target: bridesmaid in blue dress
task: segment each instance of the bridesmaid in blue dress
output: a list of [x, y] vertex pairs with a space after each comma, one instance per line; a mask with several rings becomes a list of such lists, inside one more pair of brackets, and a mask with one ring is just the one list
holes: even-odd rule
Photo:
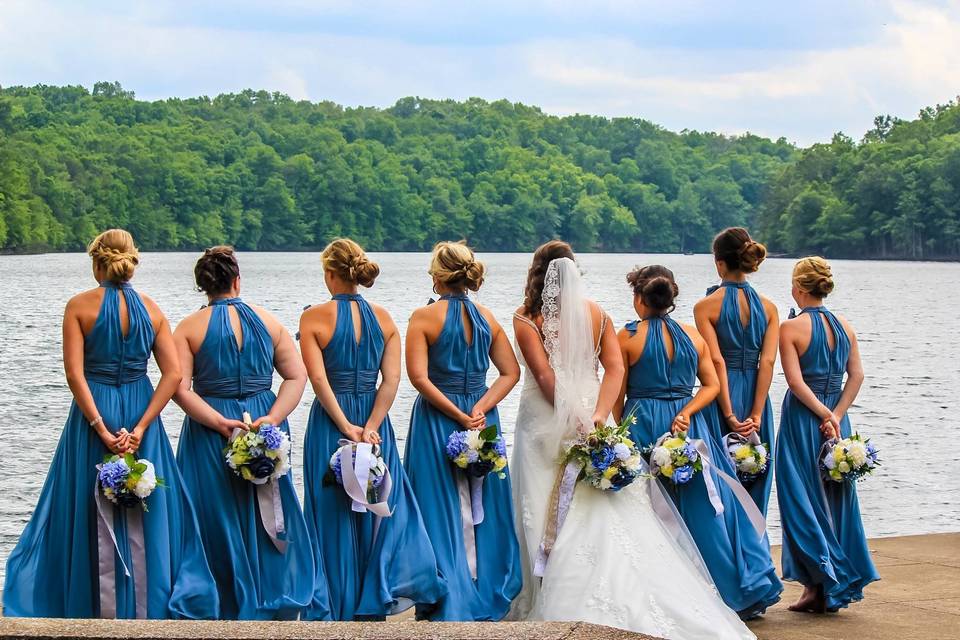
[[[287, 542], [284, 552], [275, 544], [262, 524], [255, 485], [239, 477], [226, 465], [223, 452], [234, 429], [258, 428], [262, 424], [274, 424], [289, 434], [287, 417], [301, 399], [307, 375], [294, 342], [282, 325], [264, 309], [246, 304], [240, 298], [239, 266], [231, 247], [216, 247], [206, 250], [195, 266], [196, 285], [208, 296], [209, 305], [185, 318], [178, 326], [174, 336], [184, 376], [175, 398], [186, 413], [178, 448], [178, 459], [185, 481], [196, 500], [201, 533], [219, 593], [222, 619], [295, 619], [303, 607], [316, 600], [314, 559], [306, 526], [290, 473], [278, 479], [285, 531], [277, 537]], [[277, 395], [271, 390], [274, 368], [284, 378]], [[252, 426], [240, 421], [246, 411], [253, 419]]]
[[[641, 320], [631, 322], [618, 334], [627, 369], [624, 392], [625, 400], [617, 411], [618, 415], [632, 416], [637, 420], [630, 430], [635, 441], [641, 448], [650, 445], [665, 432], [686, 432], [688, 437], [705, 441], [714, 468], [709, 472], [723, 505], [723, 514], [717, 515], [709, 499], [704, 474], [699, 474], [687, 484], [664, 483], [692, 536], [725, 603], [745, 620], [757, 617], [779, 600], [782, 587], [770, 557], [765, 535], [758, 535], [732, 491], [717, 475], [717, 468], [733, 477], [733, 467], [711, 434], [702, 412], [717, 396], [719, 383], [706, 343], [694, 327], [680, 324], [670, 317], [678, 291], [672, 271], [662, 266], [654, 265], [633, 270], [627, 279], [634, 291], [634, 306]], [[699, 377], [701, 386], [694, 395], [693, 389]]]
[[[304, 444], [305, 514], [317, 558], [323, 562], [317, 573], [325, 576], [329, 587], [330, 612], [334, 620], [382, 619], [417, 604], [435, 604], [447, 592], [415, 498], [401, 462], [388, 412], [399, 387], [401, 363], [401, 337], [390, 315], [384, 308], [367, 302], [358, 292], [358, 286], [371, 287], [379, 273], [379, 266], [368, 259], [361, 247], [350, 239], [336, 239], [322, 253], [325, 283], [334, 300], [309, 308], [300, 319], [301, 348], [309, 377], [317, 396], [312, 406]], [[379, 446], [394, 484], [387, 500], [393, 516], [380, 519], [372, 513], [353, 512], [351, 499], [339, 485], [323, 482], [332, 455], [339, 447], [341, 438]], [[321, 606], [306, 609], [303, 618], [326, 617], [326, 583], [319, 594]]]
[[[769, 455], [773, 453], [774, 431], [772, 406], [769, 397], [779, 341], [779, 318], [775, 305], [768, 299], [759, 295], [747, 281], [747, 275], [756, 272], [766, 255], [766, 247], [752, 240], [747, 230], [739, 226], [724, 230], [714, 238], [713, 251], [721, 284], [708, 290], [707, 296], [695, 305], [694, 312], [697, 327], [709, 347], [720, 383], [720, 392], [716, 401], [703, 411], [713, 436], [721, 446], [723, 437], [732, 431], [745, 436], [758, 433], [761, 442], [766, 444]], [[773, 478], [773, 464], [762, 477], [744, 484], [758, 508], [766, 515]]]
[[[406, 337], [406, 361], [409, 378], [420, 394], [413, 407], [404, 463], [449, 592], [437, 607], [418, 606], [418, 617], [447, 621], [501, 620], [522, 585], [519, 548], [515, 532], [509, 475], [502, 479], [490, 473], [483, 484], [482, 502], [485, 516], [480, 525], [467, 525], [470, 506], [461, 504], [455, 467], [444, 454], [448, 436], [457, 429], [482, 429], [490, 425], [501, 427], [496, 405], [509, 393], [519, 379], [519, 366], [507, 336], [489, 310], [469, 300], [466, 291], [477, 291], [483, 282], [484, 268], [467, 245], [443, 241], [434, 248], [430, 271], [440, 302], [415, 310], [410, 320]], [[491, 361], [500, 374], [488, 388], [486, 378]], [[464, 536], [475, 539], [475, 555], [470, 552]], [[475, 556], [475, 578], [469, 562]]]
[[783, 531], [782, 562], [784, 578], [804, 584], [804, 593], [790, 610], [818, 613], [837, 610], [863, 598], [863, 587], [879, 578], [870, 556], [862, 524], [855, 483], [822, 481], [818, 465], [818, 455], [826, 438], [851, 436], [851, 429], [847, 411], [855, 400], [864, 379], [856, 336], [846, 320], [836, 316], [823, 306], [823, 300], [835, 287], [828, 262], [818, 256], [799, 260], [794, 269], [792, 293], [795, 302], [804, 309], [798, 317], [785, 321], [781, 327], [780, 348], [782, 364], [789, 387], [783, 402], [777, 450], [777, 492]]
[[[88, 247], [98, 288], [75, 295], [66, 306], [63, 324], [63, 358], [67, 381], [74, 399], [36, 508], [7, 564], [3, 600], [5, 617], [117, 618], [210, 619], [217, 617], [218, 598], [199, 538], [197, 520], [159, 416], [177, 388], [181, 376], [173, 340], [165, 316], [151, 299], [137, 293], [129, 284], [139, 260], [132, 236], [124, 230], [114, 229], [101, 233]], [[143, 514], [146, 578], [134, 569], [128, 577], [123, 566], [132, 567], [131, 540], [127, 532], [128, 510], [111, 507], [114, 528], [122, 557], [114, 551], [111, 560], [116, 589], [100, 588], [97, 511], [95, 503], [96, 467], [106, 455], [133, 452], [154, 464], [156, 475], [166, 482], [146, 499], [149, 511]], [[155, 390], [147, 376], [147, 364], [152, 351], [162, 375]], [[146, 594], [145, 610], [136, 607], [136, 591]]]

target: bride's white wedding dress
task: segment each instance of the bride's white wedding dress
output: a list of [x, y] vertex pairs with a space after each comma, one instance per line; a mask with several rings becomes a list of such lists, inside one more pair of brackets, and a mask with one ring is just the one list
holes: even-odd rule
[[720, 598], [684, 525], [656, 480], [642, 477], [619, 492], [602, 491], [578, 482], [569, 509], [548, 558], [542, 579], [533, 575], [550, 508], [550, 502], [559, 471], [558, 458], [565, 442], [573, 436], [577, 418], [589, 420], [598, 393], [597, 356], [587, 303], [582, 294], [579, 271], [570, 259], [552, 261], [545, 280], [543, 340], [557, 379], [554, 406], [547, 402], [520, 354], [525, 371], [511, 463], [511, 471], [523, 566], [523, 590], [513, 603], [509, 618], [523, 620], [587, 621], [674, 640], [707, 638], [748, 639], [756, 638]]

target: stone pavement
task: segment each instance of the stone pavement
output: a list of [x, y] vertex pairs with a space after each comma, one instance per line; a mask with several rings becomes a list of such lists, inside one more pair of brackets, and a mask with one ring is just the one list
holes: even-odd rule
[[[870, 548], [883, 580], [867, 587], [864, 601], [836, 614], [816, 615], [789, 612], [786, 606], [797, 599], [801, 587], [788, 582], [783, 600], [762, 619], [748, 624], [761, 640], [915, 640], [960, 639], [960, 533], [951, 533], [870, 540]], [[191, 640], [201, 638], [251, 640], [274, 639], [330, 640], [336, 638], [355, 638], [417, 640], [426, 638], [447, 639], [492, 640], [524, 639], [535, 640], [642, 640], [645, 636], [584, 623], [438, 623], [416, 622], [404, 616], [380, 623], [209, 622], [56, 620], [0, 619], [0, 638], [104, 638], [128, 640]], [[779, 563], [779, 548], [774, 547], [775, 558]]]

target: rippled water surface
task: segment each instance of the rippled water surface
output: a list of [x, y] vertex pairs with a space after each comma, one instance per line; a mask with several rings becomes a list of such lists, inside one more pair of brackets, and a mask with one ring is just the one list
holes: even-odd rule
[[[960, 475], [955, 473], [960, 457], [960, 447], [950, 443], [955, 437], [960, 375], [956, 333], [960, 294], [960, 265], [892, 262], [836, 262], [837, 292], [828, 301], [831, 308], [846, 315], [858, 331], [867, 380], [851, 415], [855, 428], [874, 439], [882, 450], [883, 468], [858, 487], [868, 535], [880, 536], [960, 530]], [[71, 295], [95, 285], [86, 255], [59, 254], [49, 256], [0, 256], [0, 424], [0, 572], [34, 506], [65, 420], [71, 397], [62, 374], [60, 322], [63, 306]], [[580, 257], [589, 289], [619, 325], [633, 318], [631, 298], [623, 277], [633, 264], [664, 263], [676, 271], [681, 294], [675, 318], [690, 321], [693, 303], [716, 278], [711, 256], [640, 256], [595, 254]], [[327, 299], [316, 254], [253, 254], [242, 254], [243, 297], [273, 311], [293, 333], [303, 306]], [[194, 254], [145, 254], [133, 284], [156, 300], [173, 324], [203, 303], [203, 297], [191, 289]], [[378, 254], [382, 275], [367, 297], [390, 309], [403, 332], [411, 311], [432, 296], [425, 254]], [[491, 308], [510, 334], [510, 316], [521, 300], [528, 254], [483, 255], [490, 274], [477, 300]], [[791, 261], [770, 259], [753, 280], [755, 287], [776, 302], [784, 317], [791, 303], [789, 284]], [[294, 455], [298, 486], [303, 433], [313, 393], [309, 389], [290, 420], [296, 447]], [[392, 415], [402, 447], [415, 391], [404, 379]], [[519, 391], [513, 392], [500, 407], [507, 438], [512, 439]], [[164, 426], [175, 447], [183, 414], [172, 402], [163, 414]], [[779, 370], [772, 389], [776, 416], [786, 386]], [[779, 517], [773, 500], [769, 520], [772, 539], [779, 540]], [[937, 436], [941, 444], [926, 447]]]

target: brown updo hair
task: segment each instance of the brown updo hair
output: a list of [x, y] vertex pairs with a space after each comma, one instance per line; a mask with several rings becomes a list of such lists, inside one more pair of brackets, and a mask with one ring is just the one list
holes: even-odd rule
[[532, 262], [528, 272], [524, 293], [524, 314], [532, 318], [540, 315], [543, 303], [542, 299], [545, 277], [549, 265], [553, 260], [566, 257], [575, 260], [574, 252], [568, 243], [560, 240], [551, 240], [539, 246], [534, 252]]
[[483, 283], [485, 274], [485, 268], [484, 264], [476, 260], [474, 253], [464, 242], [452, 242], [447, 241], [438, 243], [434, 246], [430, 267], [428, 273], [450, 289], [460, 291], [466, 290], [478, 291]]
[[209, 296], [216, 296], [229, 292], [240, 273], [239, 267], [233, 247], [222, 245], [206, 249], [201, 257], [197, 260], [194, 271], [197, 290], [205, 293]]
[[360, 245], [351, 239], [347, 238], [337, 238], [330, 242], [322, 252], [321, 259], [324, 270], [334, 273], [344, 281], [369, 288], [373, 285], [380, 272], [379, 266], [368, 258]]
[[764, 245], [753, 240], [747, 230], [742, 227], [731, 227], [723, 230], [715, 237], [712, 246], [714, 257], [717, 262], [724, 262], [729, 269], [746, 273], [756, 272], [767, 255], [767, 251]]
[[139, 262], [139, 253], [135, 245], [134, 240], [130, 233], [122, 229], [110, 229], [99, 234], [87, 247], [87, 252], [91, 257], [95, 265], [108, 282], [125, 282], [131, 279]]
[[830, 265], [824, 258], [817, 256], [801, 258], [795, 265], [792, 276], [793, 283], [802, 291], [820, 299], [827, 297], [833, 290], [835, 286]]
[[661, 315], [672, 312], [675, 307], [674, 300], [680, 294], [673, 272], [664, 266], [660, 265], [649, 265], [644, 267], [637, 267], [627, 275], [626, 280], [633, 290], [635, 296], [640, 298], [644, 305]]

